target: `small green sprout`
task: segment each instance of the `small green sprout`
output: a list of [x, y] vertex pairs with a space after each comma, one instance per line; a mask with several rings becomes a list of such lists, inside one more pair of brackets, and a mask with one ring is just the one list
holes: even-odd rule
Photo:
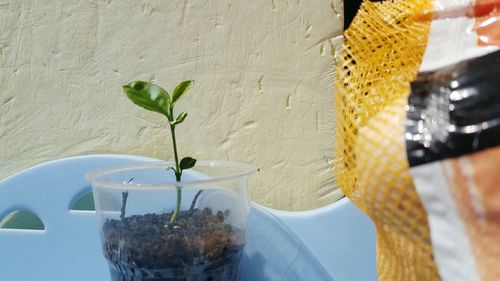
[[[177, 183], [181, 181], [183, 171], [191, 168], [195, 166], [197, 160], [190, 157], [185, 157], [179, 161], [179, 156], [178, 156], [175, 131], [177, 125], [181, 124], [188, 117], [186, 112], [181, 113], [174, 119], [174, 104], [191, 88], [194, 83], [191, 79], [186, 81], [182, 82], [174, 89], [171, 97], [166, 90], [159, 86], [149, 82], [139, 81], [135, 81], [123, 86], [123, 91], [133, 103], [145, 109], [163, 114], [167, 117], [170, 126], [175, 162], [175, 167], [170, 168], [174, 171]], [[176, 207], [170, 219], [169, 223], [172, 224], [176, 221], [180, 208], [182, 196], [181, 187], [177, 185], [177, 196]]]

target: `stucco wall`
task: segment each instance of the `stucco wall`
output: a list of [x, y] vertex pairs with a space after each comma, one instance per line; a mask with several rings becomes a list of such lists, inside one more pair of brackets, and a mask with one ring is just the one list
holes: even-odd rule
[[178, 129], [179, 152], [201, 159], [226, 159], [252, 162], [261, 168], [254, 192], [254, 200], [272, 207], [294, 210], [318, 207], [336, 200], [339, 194], [333, 182], [332, 169], [334, 138], [334, 111], [333, 96], [334, 58], [341, 40], [342, 4], [340, 0], [236, 0], [171, 0], [167, 1], [107, 0], [0, 0], [0, 179], [39, 162], [62, 157], [99, 152], [136, 154], [171, 159], [169, 136], [162, 116], [138, 108], [121, 95], [121, 85], [135, 79], [152, 80], [170, 89], [183, 79], [196, 79], [196, 85], [177, 107], [190, 113], [189, 118]]

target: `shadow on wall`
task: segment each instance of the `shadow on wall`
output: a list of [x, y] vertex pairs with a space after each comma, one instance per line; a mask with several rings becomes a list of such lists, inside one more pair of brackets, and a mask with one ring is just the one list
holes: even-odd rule
[[[346, 30], [349, 26], [356, 14], [363, 0], [345, 0], [344, 3], [344, 30]], [[372, 0], [372, 2], [381, 2], [384, 0]]]
[[362, 1], [363, 0], [345, 0], [344, 3], [344, 30], [346, 30], [349, 26], [357, 12], [359, 8]]

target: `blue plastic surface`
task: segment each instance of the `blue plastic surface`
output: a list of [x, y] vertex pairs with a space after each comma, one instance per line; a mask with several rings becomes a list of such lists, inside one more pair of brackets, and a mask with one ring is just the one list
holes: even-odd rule
[[272, 214], [285, 224], [307, 247], [320, 263], [336, 281], [377, 281], [376, 262], [376, 236], [375, 229], [370, 219], [355, 207], [348, 198], [344, 198], [331, 205], [314, 210], [302, 212], [290, 212], [271, 210]]
[[[45, 230], [40, 231], [0, 229], [0, 280], [19, 281], [45, 280], [56, 281], [110, 280], [106, 261], [102, 256], [97, 227], [95, 211], [70, 211], [72, 204], [82, 195], [91, 190], [90, 184], [84, 179], [84, 174], [89, 171], [107, 167], [138, 163], [155, 160], [142, 157], [122, 155], [91, 155], [63, 159], [42, 164], [23, 171], [0, 182], [0, 219], [15, 210], [28, 210], [38, 215], [45, 225]], [[377, 280], [375, 268], [375, 233], [371, 222], [347, 200], [343, 199], [327, 207], [307, 212], [282, 212], [253, 204], [249, 225], [248, 240], [244, 255], [241, 281], [331, 281], [366, 281]]]

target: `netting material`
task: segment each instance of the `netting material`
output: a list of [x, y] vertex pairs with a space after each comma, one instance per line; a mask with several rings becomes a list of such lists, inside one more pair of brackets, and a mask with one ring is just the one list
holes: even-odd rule
[[406, 158], [404, 135], [405, 108], [409, 91], [409, 84], [417, 75], [425, 50], [431, 22], [416, 22], [411, 20], [415, 15], [432, 9], [432, 1], [402, 0], [394, 0], [380, 3], [364, 2], [357, 16], [345, 34], [345, 40], [337, 71], [337, 93], [336, 97], [337, 119], [337, 134], [335, 170], [337, 181], [344, 193], [374, 221], [377, 229], [377, 262], [380, 281], [440, 280], [433, 260], [426, 214], [413, 185]]

